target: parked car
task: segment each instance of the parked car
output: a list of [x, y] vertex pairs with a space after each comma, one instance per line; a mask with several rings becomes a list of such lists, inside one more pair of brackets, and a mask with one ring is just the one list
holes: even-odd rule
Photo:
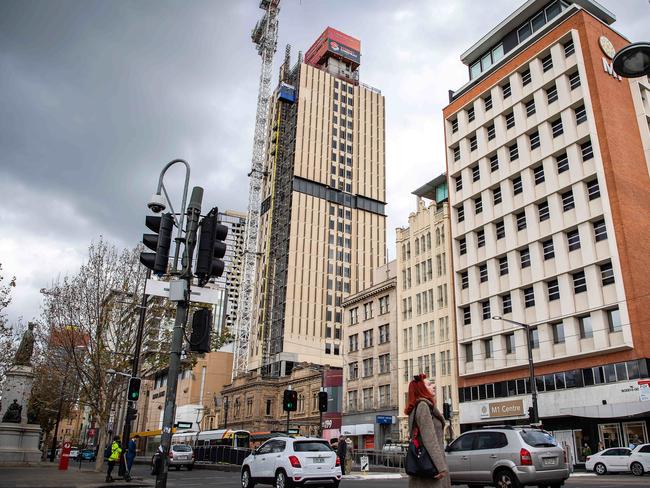
[[550, 433], [533, 427], [499, 426], [466, 432], [448, 445], [445, 451], [452, 484], [487, 485], [495, 485], [501, 488], [516, 488], [532, 485], [549, 488], [560, 488], [570, 475], [565, 452]]
[[589, 456], [586, 457], [585, 468], [588, 471], [593, 471], [599, 475], [603, 475], [609, 472], [624, 472], [629, 471], [630, 457], [632, 451], [628, 448], [622, 447], [613, 448], [605, 449]]
[[80, 454], [82, 460], [93, 461], [95, 461], [96, 457], [96, 451], [93, 449], [83, 449]]
[[629, 470], [636, 476], [641, 476], [645, 473], [650, 472], [650, 444], [640, 444], [633, 449], [629, 459]]
[[71, 459], [76, 459], [79, 455], [79, 448], [77, 447], [71, 447], [69, 455], [70, 460]]
[[242, 488], [250, 488], [257, 484], [268, 484], [280, 488], [291, 488], [304, 485], [311, 486], [316, 485], [338, 487], [342, 476], [339, 458], [325, 439], [298, 437], [294, 438], [279, 437], [267, 441], [245, 458], [241, 471], [241, 480]]
[[[194, 453], [192, 447], [187, 444], [172, 444], [168, 456], [168, 467], [175, 467], [177, 471], [181, 469], [184, 465], [190, 472], [193, 468], [194, 464]], [[160, 453], [158, 452], [152, 457], [151, 464], [151, 474], [155, 476], [160, 468]]]

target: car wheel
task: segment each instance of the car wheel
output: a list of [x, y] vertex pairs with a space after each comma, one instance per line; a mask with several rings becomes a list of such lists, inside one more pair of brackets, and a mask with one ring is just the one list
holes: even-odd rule
[[189, 470], [190, 472], [193, 468], [193, 465], [187, 465], [188, 472]]
[[336, 481], [331, 485], [326, 485], [329, 486], [333, 486], [335, 488], [339, 488], [340, 482], [340, 481], [336, 480], [338, 481]]
[[242, 488], [253, 488], [255, 485], [255, 483], [248, 468], [246, 468], [242, 471], [241, 476], [241, 484]]
[[178, 466], [175, 466], [176, 471], [180, 471], [181, 469], [181, 465], [176, 465]]
[[284, 471], [279, 471], [276, 473], [275, 480], [275, 488], [293, 488], [293, 484], [292, 480], [288, 477]]
[[607, 473], [607, 469], [605, 465], [602, 463], [597, 463], [594, 467], [594, 472], [598, 475], [604, 475]]
[[638, 462], [633, 462], [631, 466], [630, 467], [632, 474], [636, 476], [641, 476], [644, 474], [644, 470], [642, 464]]
[[496, 472], [494, 476], [494, 481], [497, 488], [521, 488], [521, 484], [515, 474], [511, 470], [503, 469]]

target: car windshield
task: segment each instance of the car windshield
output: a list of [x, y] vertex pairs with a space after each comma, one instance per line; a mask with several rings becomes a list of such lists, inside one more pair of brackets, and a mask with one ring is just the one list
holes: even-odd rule
[[294, 452], [331, 452], [331, 449], [327, 443], [328, 442], [314, 441], [298, 441], [294, 443]]
[[529, 445], [533, 447], [554, 447], [558, 445], [556, 440], [552, 435], [545, 431], [537, 430], [529, 430], [523, 429], [520, 433], [524, 441]]
[[181, 445], [176, 445], [172, 446], [172, 449], [177, 452], [191, 452], [192, 448], [188, 445], [180, 444]]

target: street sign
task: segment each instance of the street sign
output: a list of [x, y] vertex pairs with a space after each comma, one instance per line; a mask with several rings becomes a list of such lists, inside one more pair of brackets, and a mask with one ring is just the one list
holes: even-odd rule
[[[194, 286], [192, 286], [190, 293], [190, 301], [200, 303], [217, 304], [223, 302], [223, 290], [211, 288], [205, 288]], [[148, 279], [146, 285], [145, 293], [149, 295], [159, 296], [167, 298], [170, 298], [170, 282], [152, 279]]]
[[96, 429], [94, 428], [89, 428], [87, 431], [87, 437], [90, 438], [94, 438], [96, 433]]
[[193, 423], [191, 422], [178, 422], [174, 424], [174, 427], [178, 429], [188, 429], [192, 428]]
[[369, 460], [368, 456], [361, 456], [360, 459], [360, 470], [363, 472], [368, 472], [369, 470]]
[[394, 423], [394, 418], [393, 416], [381, 415], [377, 415], [376, 418], [376, 422], [377, 424], [386, 425], [390, 425]]

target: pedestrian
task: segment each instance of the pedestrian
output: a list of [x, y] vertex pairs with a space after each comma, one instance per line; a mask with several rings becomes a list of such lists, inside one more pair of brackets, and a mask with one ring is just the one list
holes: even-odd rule
[[111, 482], [115, 481], [111, 475], [115, 465], [120, 459], [122, 453], [122, 449], [119, 436], [114, 436], [113, 441], [111, 445], [110, 454], [108, 458], [108, 466], [106, 478], [106, 482]]
[[351, 474], [352, 470], [354, 455], [354, 448], [352, 439], [348, 436], [346, 439], [346, 456], [345, 469], [346, 473]]
[[126, 455], [127, 471], [130, 473], [134, 460], [136, 456], [137, 446], [137, 441], [140, 436], [136, 435], [130, 439]]
[[451, 484], [444, 452], [444, 430], [446, 421], [435, 405], [435, 384], [426, 379], [426, 375], [418, 373], [409, 384], [408, 395], [408, 403], [404, 413], [408, 415], [409, 435], [412, 436], [414, 423], [419, 430], [419, 434], [423, 445], [439, 473], [433, 478], [409, 477], [409, 488], [450, 488]]
[[337, 454], [339, 458], [342, 474], [342, 476], [346, 474], [345, 466], [347, 451], [347, 444], [344, 436], [340, 436], [338, 442], [337, 450]]
[[597, 452], [600, 452], [604, 450], [605, 448], [605, 444], [601, 441], [599, 441], [597, 447]]
[[582, 450], [582, 460], [583, 462], [587, 460], [585, 459], [590, 456], [591, 456], [592, 452], [590, 446], [585, 442], [583, 447]]

